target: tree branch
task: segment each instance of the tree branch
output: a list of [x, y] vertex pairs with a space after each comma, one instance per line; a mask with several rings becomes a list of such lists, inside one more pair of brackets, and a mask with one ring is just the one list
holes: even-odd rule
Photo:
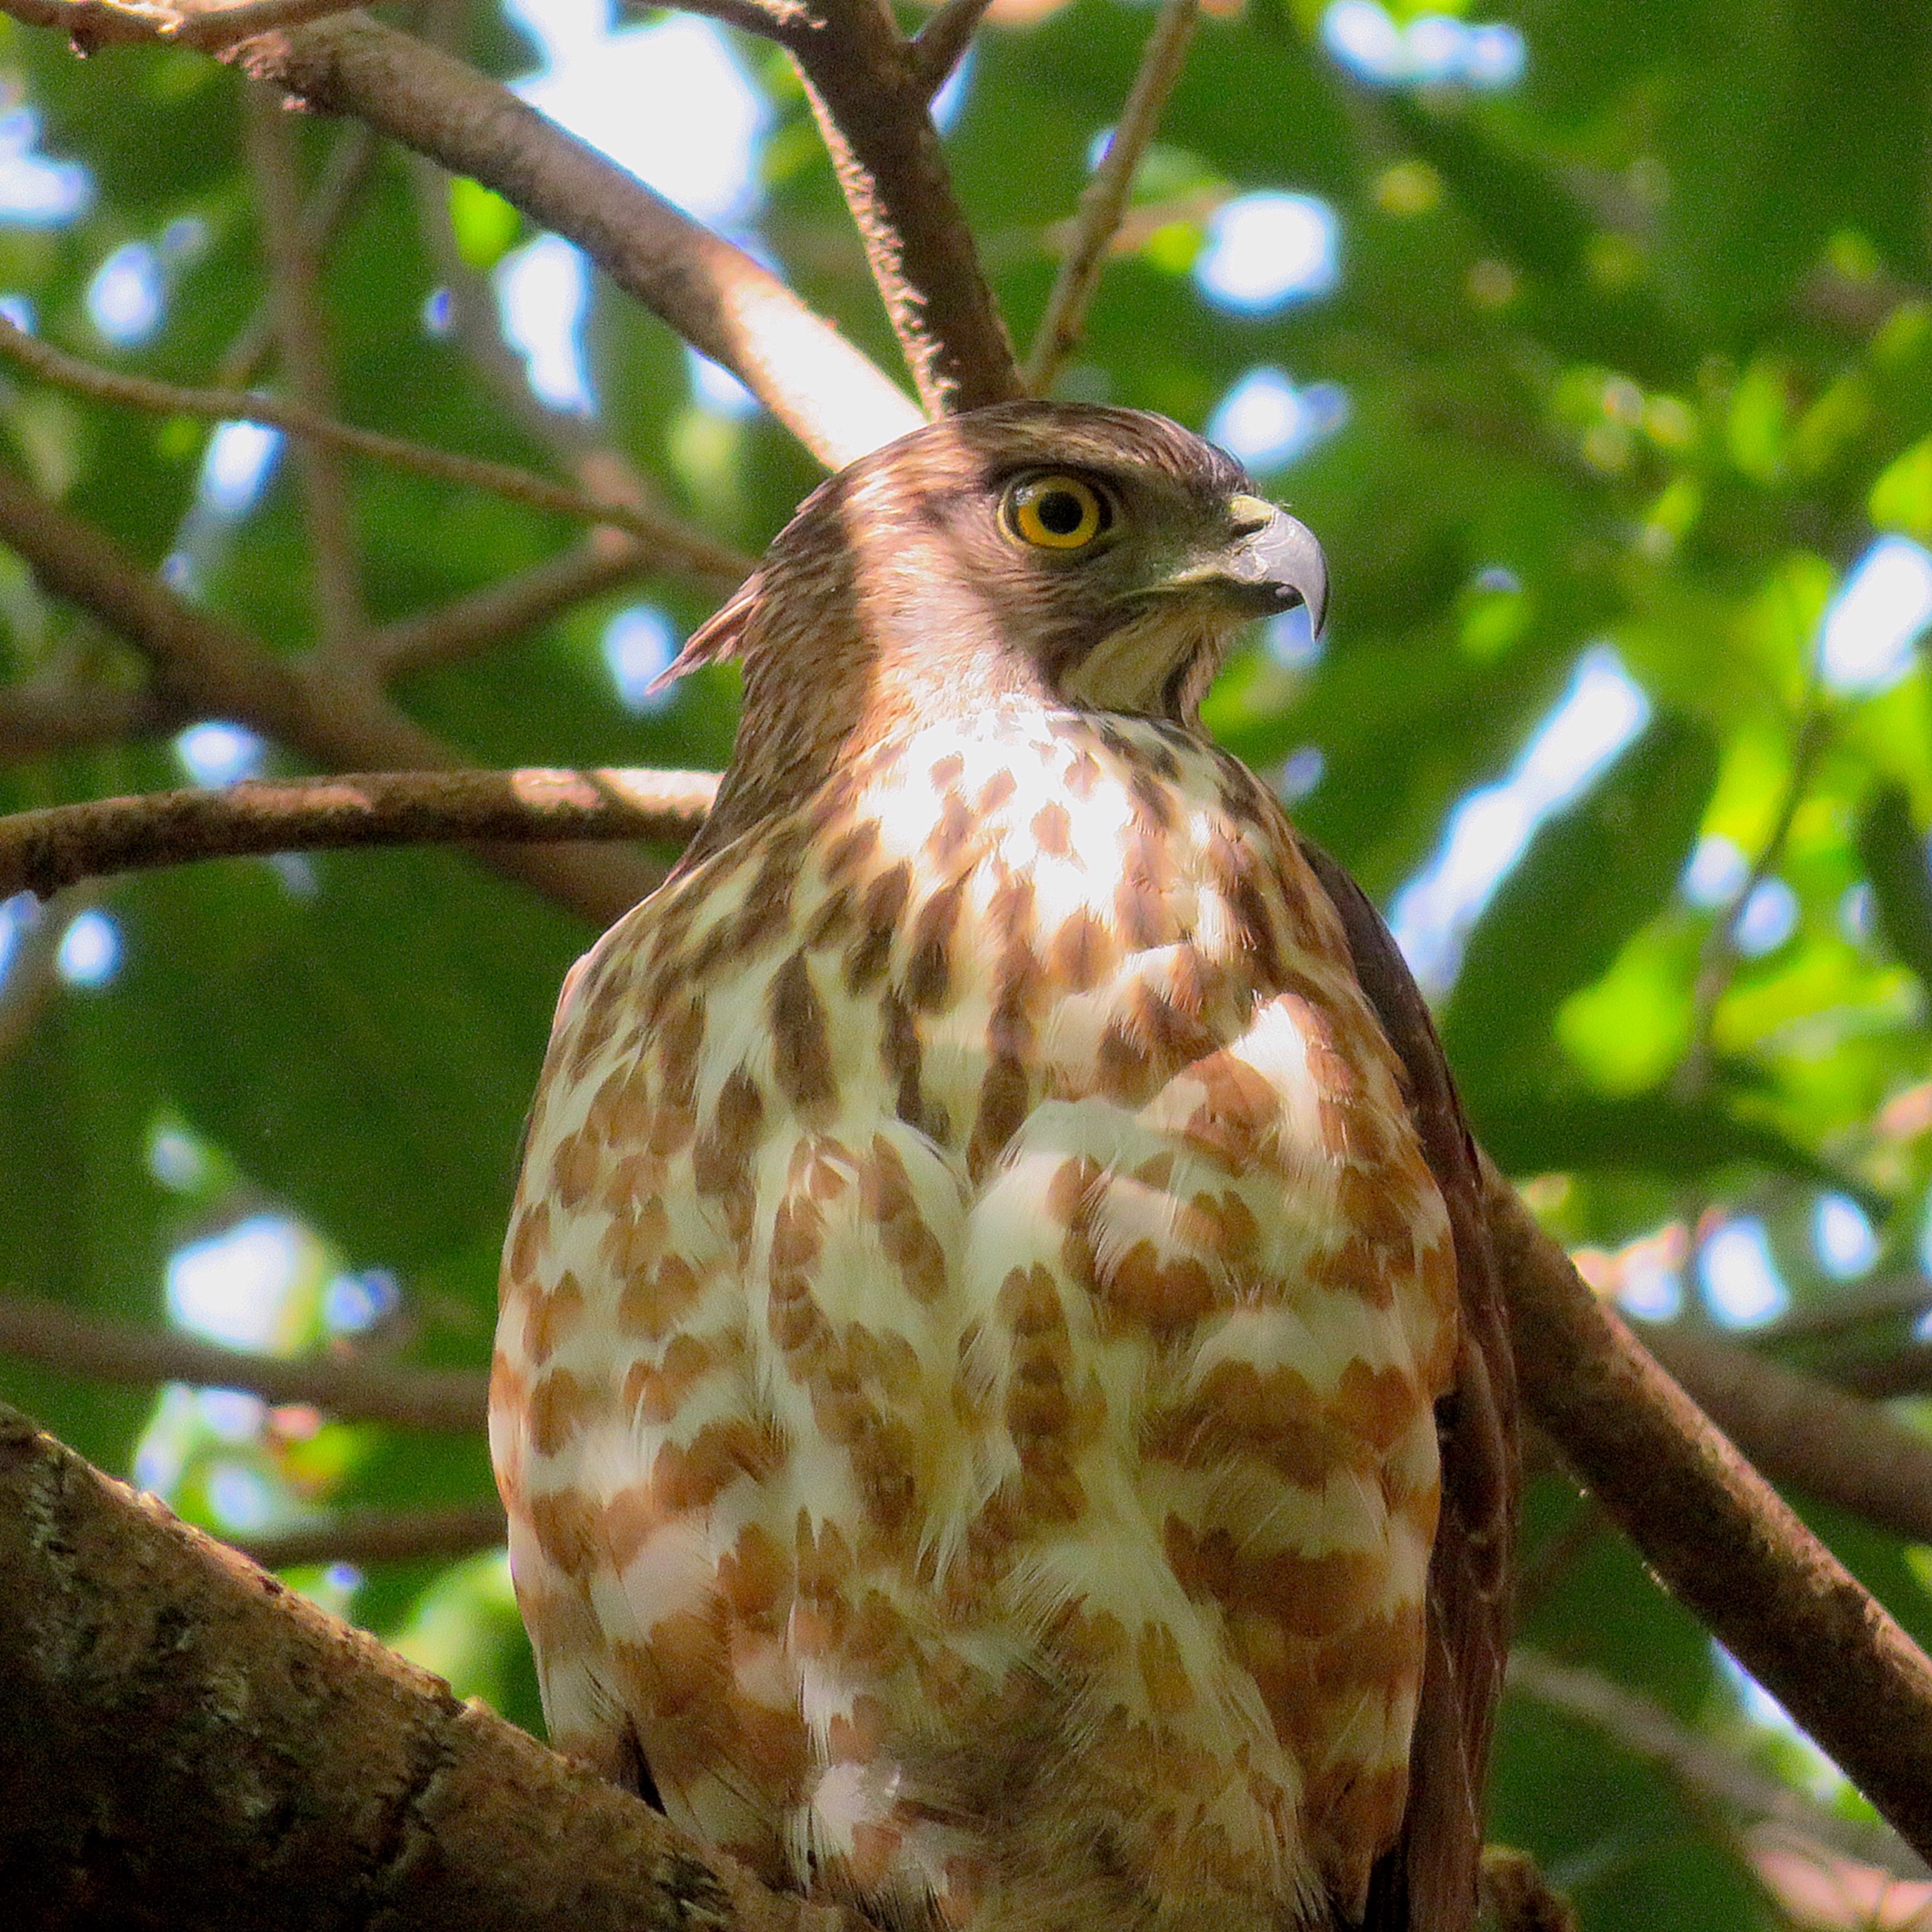
[[934, 416], [1014, 398], [1023, 393], [1010, 339], [980, 266], [976, 241], [954, 195], [939, 138], [927, 106], [931, 91], [924, 70], [898, 30], [885, 0], [787, 0], [771, 8], [765, 30], [782, 41], [796, 60], [874, 274], [922, 401]]
[[[332, 421], [337, 413], [333, 366], [319, 291], [319, 260], [306, 240], [293, 129], [276, 90], [245, 82], [242, 88], [243, 145], [257, 196], [257, 232], [268, 270], [270, 298], [283, 380], [298, 406], [313, 418]], [[294, 450], [310, 557], [318, 654], [322, 664], [345, 670], [354, 664], [367, 625], [348, 474], [337, 443], [302, 436]]]
[[[918, 425], [919, 412], [872, 362], [750, 256], [681, 213], [607, 158], [463, 63], [358, 14], [250, 42], [242, 55], [250, 73], [283, 86], [320, 111], [354, 115], [448, 169], [488, 184], [541, 223], [578, 242], [612, 278], [712, 358], [733, 370], [820, 460], [835, 467]], [[46, 0], [4, 0], [4, 4], [46, 4]]]
[[1839, 1505], [1913, 1543], [1932, 1543], [1932, 1444], [1873, 1403], [1728, 1340], [1670, 1324], [1646, 1324], [1637, 1332], [1648, 1349], [1757, 1469], [1774, 1480]]
[[0, 356], [68, 391], [158, 413], [189, 415], [218, 421], [244, 421], [281, 429], [304, 441], [346, 450], [442, 481], [485, 490], [527, 506], [622, 530], [651, 547], [657, 564], [722, 590], [735, 587], [752, 567], [750, 561], [693, 526], [661, 512], [595, 497], [517, 466], [466, 456], [344, 424], [302, 405], [233, 390], [191, 388], [121, 374], [86, 362], [17, 328], [0, 316]]
[[493, 1498], [470, 1504], [414, 1510], [344, 1512], [326, 1519], [232, 1540], [234, 1546], [266, 1569], [284, 1570], [306, 1564], [346, 1562], [362, 1566], [435, 1558], [452, 1560], [502, 1545], [507, 1528], [502, 1506]]
[[1487, 1168], [1489, 1222], [1508, 1291], [1515, 1353], [1526, 1404], [1665, 1585], [1782, 1704], [1922, 1856], [1932, 1853], [1932, 1663], [1810, 1532], [1590, 1290], [1501, 1175]]
[[945, 85], [966, 52], [992, 0], [944, 0], [911, 41], [911, 58], [916, 76], [928, 102]]
[[76, 51], [84, 55], [112, 44], [159, 40], [216, 52], [264, 32], [299, 25], [346, 10], [352, 0], [248, 0], [227, 7], [148, 4], [146, 0], [9, 0], [2, 10], [28, 25], [56, 28], [66, 34]]
[[638, 1801], [556, 1756], [485, 1709], [286, 1588], [253, 1564], [100, 1474], [11, 1411], [0, 1411], [0, 1852], [12, 1924], [24, 1927], [192, 1924], [218, 1932], [267, 1925], [381, 1924], [394, 1932], [608, 1932], [634, 1926], [706, 1927], [712, 1932], [845, 1932], [841, 1914], [769, 1893], [728, 1858], [700, 1846]]
[[[327, 766], [448, 770], [464, 762], [454, 751], [396, 712], [364, 681], [332, 680], [307, 664], [276, 656], [230, 620], [192, 606], [134, 565], [101, 532], [45, 502], [0, 465], [0, 538], [18, 551], [46, 590], [81, 605], [142, 652], [154, 666], [160, 695], [207, 716], [242, 722]], [[607, 924], [650, 890], [661, 874], [652, 865], [626, 854], [560, 848], [538, 850], [503, 845], [486, 848], [490, 862], [598, 924]]]
[[182, 789], [45, 808], [0, 818], [0, 898], [24, 889], [45, 895], [86, 878], [228, 856], [402, 844], [628, 838], [683, 843], [694, 833], [716, 794], [715, 773], [608, 768], [586, 771], [529, 768], [502, 772], [467, 771], [350, 774], [316, 782], [248, 782], [218, 790]]
[[[367, 639], [367, 654], [373, 673], [382, 682], [466, 659], [533, 629], [544, 621], [581, 602], [652, 574], [657, 561], [650, 547], [614, 532], [598, 532], [570, 550], [430, 612], [376, 628]], [[0, 746], [4, 743], [4, 724], [0, 724]]]
[[166, 731], [184, 721], [179, 714], [144, 691], [86, 682], [67, 674], [40, 676], [0, 685], [0, 764], [20, 764], [65, 751], [122, 742]]
[[1076, 346], [1108, 247], [1125, 214], [1136, 173], [1182, 68], [1198, 17], [1199, 0], [1163, 0], [1130, 91], [1105, 155], [1080, 198], [1072, 232], [1024, 371], [1025, 388], [1034, 396], [1048, 394], [1064, 359]]
[[1774, 1819], [1843, 1856], [1882, 1867], [1905, 1877], [1922, 1877], [1924, 1864], [1886, 1827], [1845, 1818], [1684, 1726], [1656, 1702], [1593, 1670], [1582, 1669], [1520, 1646], [1511, 1653], [1508, 1676], [1509, 1686], [1554, 1710], [1592, 1726], [1631, 1755], [1658, 1766], [1682, 1787], [1748, 1820]]
[[[358, 123], [344, 130], [330, 151], [319, 182], [302, 210], [302, 235], [304, 246], [318, 261], [326, 256], [338, 229], [369, 175], [380, 147], [374, 129]], [[217, 366], [213, 386], [242, 390], [250, 382], [274, 343], [274, 320], [270, 302], [265, 296], [232, 340]]]
[[178, 1334], [101, 1317], [83, 1316], [52, 1302], [0, 1295], [0, 1354], [80, 1380], [147, 1387], [172, 1382], [248, 1390], [272, 1403], [310, 1404], [336, 1416], [438, 1430], [474, 1431], [483, 1426], [487, 1402], [488, 1372], [402, 1368], [350, 1356], [284, 1358], [238, 1352]]

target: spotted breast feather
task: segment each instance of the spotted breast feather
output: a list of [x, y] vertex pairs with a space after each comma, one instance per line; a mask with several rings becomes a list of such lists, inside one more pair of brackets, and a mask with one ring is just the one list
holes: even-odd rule
[[1456, 1354], [1456, 1270], [1448, 1218], [1409, 1126], [1390, 1051], [1350, 972], [1342, 930], [1272, 797], [1241, 767], [1174, 724], [1050, 706], [992, 703], [968, 722], [905, 721], [782, 813], [703, 855], [610, 932], [574, 973], [561, 1004], [507, 1250], [491, 1419], [518, 1582], [557, 1744], [656, 1792], [672, 1816], [778, 1883], [902, 1925], [1040, 1932], [1098, 1927], [1280, 1932], [1354, 1920], [1402, 1823], [1439, 1484], [1433, 1404]]

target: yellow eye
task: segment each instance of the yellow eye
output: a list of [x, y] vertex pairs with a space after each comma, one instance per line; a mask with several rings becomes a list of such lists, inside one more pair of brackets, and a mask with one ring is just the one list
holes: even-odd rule
[[1009, 487], [1003, 504], [1005, 520], [1010, 532], [1030, 546], [1069, 552], [1088, 547], [1112, 526], [1114, 518], [1111, 500], [1088, 482], [1069, 474], [1054, 472], [1023, 478]]

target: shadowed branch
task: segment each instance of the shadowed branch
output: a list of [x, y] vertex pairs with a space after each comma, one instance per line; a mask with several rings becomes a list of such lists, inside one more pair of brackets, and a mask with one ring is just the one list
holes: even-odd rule
[[579, 1768], [286, 1587], [255, 1564], [94, 1470], [14, 1412], [0, 1406], [0, 1854], [11, 1922], [23, 1925], [293, 1925], [315, 1924], [318, 1900], [401, 1932], [570, 1932], [628, 1925], [707, 1926], [716, 1932], [849, 1932], [842, 1914], [768, 1893], [730, 1859], [706, 1850], [638, 1800]]

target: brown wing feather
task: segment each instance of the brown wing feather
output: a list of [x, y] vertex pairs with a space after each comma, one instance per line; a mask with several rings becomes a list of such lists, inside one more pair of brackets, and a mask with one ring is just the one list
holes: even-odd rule
[[1487, 1753], [1510, 1638], [1510, 1587], [1520, 1462], [1515, 1377], [1493, 1252], [1486, 1233], [1475, 1148], [1428, 1010], [1394, 940], [1372, 903], [1338, 862], [1305, 839], [1301, 847], [1342, 920], [1358, 978], [1404, 1067], [1409, 1109], [1454, 1227], [1463, 1331], [1454, 1387], [1437, 1406], [1443, 1444], [1443, 1508], [1430, 1574], [1428, 1661], [1411, 1754], [1411, 1786], [1402, 1840], [1378, 1867], [1363, 1932], [1465, 1932], [1475, 1921]]

